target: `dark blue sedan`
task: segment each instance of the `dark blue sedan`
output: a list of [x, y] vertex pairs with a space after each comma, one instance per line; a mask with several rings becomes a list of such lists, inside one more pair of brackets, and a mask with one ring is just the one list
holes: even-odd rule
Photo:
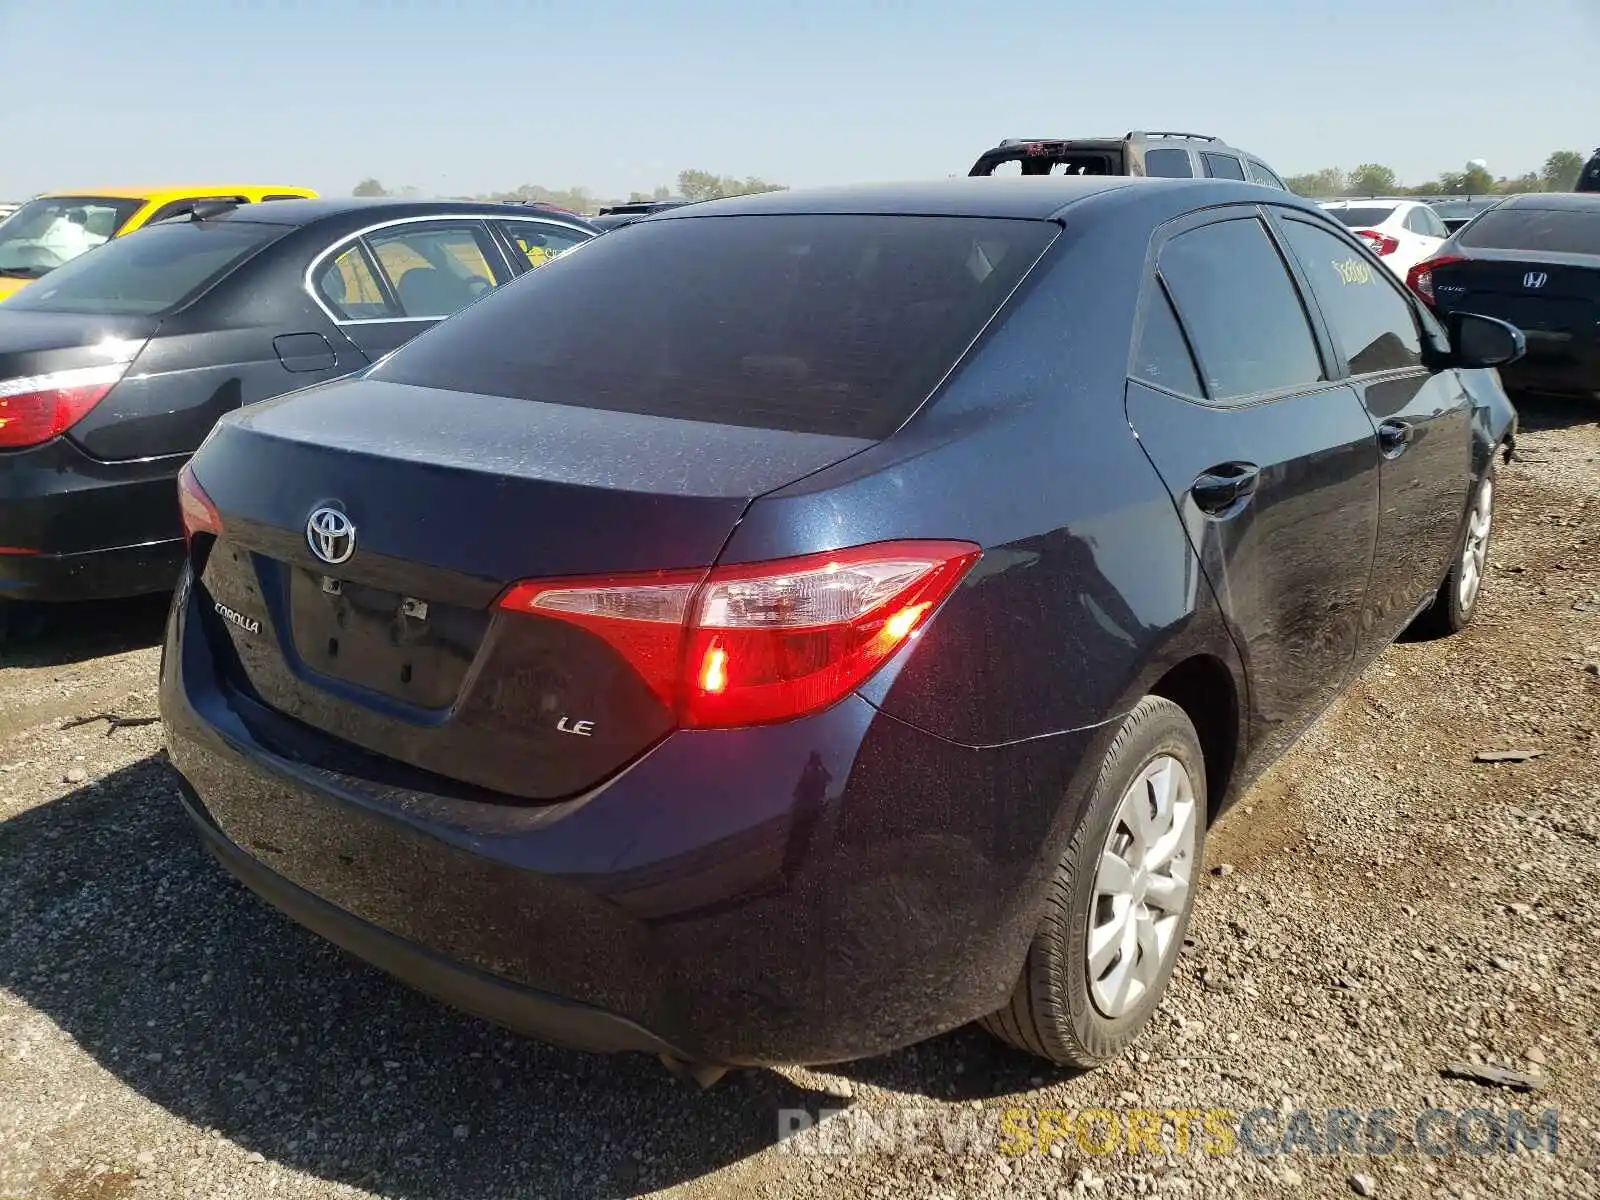
[[618, 230], [496, 291], [361, 373], [226, 416], [179, 482], [189, 551], [164, 650], [161, 703], [191, 816], [222, 863], [276, 907], [418, 988], [521, 1031], [577, 1048], [651, 1051], [679, 1064], [822, 1063], [880, 1053], [978, 1018], [1003, 1039], [1062, 1064], [1096, 1065], [1127, 1047], [1159, 1003], [1189, 919], [1207, 826], [1406, 627], [1454, 632], [1477, 608], [1490, 535], [1497, 459], [1510, 453], [1516, 419], [1492, 369], [1522, 352], [1516, 329], [1463, 312], [1441, 325], [1342, 225], [1285, 192], [1220, 180], [1038, 178], [787, 192], [685, 207]]

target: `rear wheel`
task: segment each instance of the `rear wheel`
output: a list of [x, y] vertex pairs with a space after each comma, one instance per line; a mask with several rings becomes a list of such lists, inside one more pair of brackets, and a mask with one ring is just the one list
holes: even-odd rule
[[1081, 825], [1056, 870], [1042, 918], [1009, 1004], [982, 1022], [990, 1032], [1017, 1047], [1062, 1065], [1090, 1068], [1118, 1055], [1139, 1035], [1164, 993], [1188, 924], [1205, 835], [1206, 793], [1203, 754], [1193, 725], [1180, 707], [1160, 697], [1146, 697], [1129, 714], [1106, 756]]
[[1459, 632], [1469, 624], [1475, 612], [1487, 569], [1487, 558], [1492, 527], [1497, 457], [1492, 455], [1474, 493], [1456, 558], [1433, 603], [1413, 623], [1412, 632], [1425, 637], [1441, 637]]

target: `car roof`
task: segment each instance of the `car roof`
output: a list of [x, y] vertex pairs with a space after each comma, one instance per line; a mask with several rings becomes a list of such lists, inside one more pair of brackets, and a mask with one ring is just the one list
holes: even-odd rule
[[867, 184], [763, 193], [704, 202], [651, 215], [649, 222], [702, 219], [730, 215], [811, 214], [900, 215], [981, 217], [1043, 220], [1057, 217], [1063, 209], [1088, 198], [1133, 189], [1144, 195], [1159, 190], [1197, 192], [1197, 204], [1203, 195], [1221, 193], [1240, 198], [1300, 199], [1276, 189], [1230, 180], [1110, 176], [968, 177], [921, 182]]
[[229, 195], [244, 192], [315, 194], [314, 190], [300, 185], [291, 185], [227, 182], [196, 184], [144, 186], [100, 187], [50, 191], [37, 198], [98, 198], [156, 201], [181, 198]]
[[1527, 209], [1581, 211], [1600, 210], [1600, 193], [1551, 192], [1547, 193], [1520, 193], [1506, 197], [1497, 207]]
[[302, 226], [326, 219], [357, 214], [370, 215], [374, 220], [447, 214], [512, 216], [585, 225], [584, 218], [513, 202], [500, 203], [477, 201], [428, 200], [356, 197], [326, 197], [315, 199], [282, 200], [242, 206], [219, 214], [210, 220], [233, 220], [247, 223]]

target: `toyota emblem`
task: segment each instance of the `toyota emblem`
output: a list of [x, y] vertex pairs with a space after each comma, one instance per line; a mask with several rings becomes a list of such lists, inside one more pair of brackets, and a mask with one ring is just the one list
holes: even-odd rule
[[320, 507], [312, 512], [307, 522], [306, 531], [307, 542], [314, 555], [323, 562], [333, 565], [341, 564], [352, 558], [356, 545], [355, 527], [346, 514], [332, 507]]

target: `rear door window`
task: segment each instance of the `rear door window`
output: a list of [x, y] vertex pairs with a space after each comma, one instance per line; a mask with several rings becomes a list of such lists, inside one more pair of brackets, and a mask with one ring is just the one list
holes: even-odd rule
[[1177, 234], [1160, 250], [1159, 271], [1193, 344], [1208, 395], [1213, 401], [1227, 405], [1264, 393], [1281, 393], [1314, 386], [1327, 379], [1299, 293], [1279, 252], [1260, 220], [1252, 217], [1227, 220]]
[[1238, 180], [1242, 181], [1246, 178], [1243, 166], [1240, 160], [1230, 155], [1208, 152], [1202, 152], [1201, 156], [1208, 176], [1215, 178]]
[[928, 397], [1060, 230], [1050, 222], [977, 218], [799, 214], [661, 219], [623, 227], [593, 241], [582, 253], [549, 264], [400, 349], [372, 378], [569, 405], [753, 427], [874, 438], [891, 433]]
[[1193, 178], [1193, 166], [1188, 150], [1176, 148], [1161, 148], [1146, 151], [1144, 158], [1145, 172], [1148, 177], [1177, 178]]
[[1390, 271], [1369, 263], [1366, 257], [1337, 235], [1292, 218], [1283, 221], [1284, 234], [1308, 281], [1326, 323], [1354, 375], [1422, 367], [1422, 343], [1411, 304], [1401, 295]]
[[516, 253], [525, 259], [530, 267], [541, 267], [559, 255], [588, 239], [588, 235], [571, 228], [547, 222], [529, 221], [508, 221], [498, 223], [498, 227]]
[[1600, 255], [1600, 208], [1589, 210], [1497, 207], [1485, 212], [1460, 234], [1461, 245], [1497, 249]]
[[366, 241], [405, 317], [418, 319], [445, 318], [472, 302], [501, 282], [491, 264], [498, 257], [481, 223], [474, 221], [436, 221], [395, 226], [368, 234]]
[[143, 228], [130, 235], [111, 240], [92, 253], [76, 258], [5, 301], [8, 310], [24, 309], [61, 312], [147, 315], [163, 312], [190, 301], [256, 251], [287, 233], [288, 227], [233, 221], [185, 222]]

